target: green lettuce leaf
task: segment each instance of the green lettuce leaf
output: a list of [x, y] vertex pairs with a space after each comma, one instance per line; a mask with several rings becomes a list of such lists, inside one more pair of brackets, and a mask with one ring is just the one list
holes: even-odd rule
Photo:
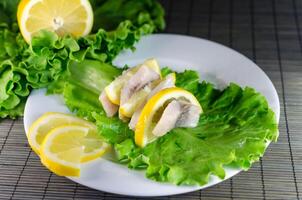
[[71, 61], [68, 67], [68, 72], [64, 77], [65, 80], [57, 82], [58, 85], [60, 85], [66, 104], [72, 112], [76, 112], [78, 116], [82, 117], [91, 121], [95, 121], [94, 113], [100, 115], [105, 115], [100, 102], [98, 98], [100, 94], [104, 87], [114, 80], [114, 78], [121, 74], [121, 70], [109, 64], [100, 61], [94, 60], [90, 60], [86, 59], [81, 62]]
[[60, 76], [66, 71], [67, 67], [71, 61], [76, 62], [80, 62], [86, 59], [98, 60], [102, 62], [111, 63], [114, 58], [123, 50], [129, 48], [133, 48], [134, 43], [137, 42], [142, 35], [150, 33], [150, 30], [140, 29], [135, 28], [129, 20], [121, 23], [115, 31], [111, 32], [107, 32], [101, 29], [94, 35], [90, 35], [86, 37], [83, 37], [77, 40], [69, 36], [66, 36], [60, 39], [56, 34], [42, 30], [36, 37], [32, 39], [32, 45], [29, 54], [30, 56], [26, 59], [25, 66], [30, 71], [28, 80], [35, 88], [44, 87], [55, 81], [61, 81]]
[[65, 102], [65, 103], [69, 109], [77, 114], [77, 116], [84, 118], [90, 121], [94, 121], [94, 118], [92, 114], [94, 112], [100, 113], [104, 113], [104, 112], [98, 99], [98, 95], [78, 85], [70, 83], [66, 83], [64, 86], [63, 94]]
[[3, 114], [1, 116], [9, 117], [11, 115], [5, 113], [12, 109], [16, 108], [21, 103], [21, 99], [27, 97], [32, 89], [39, 88], [49, 87], [48, 93], [62, 93], [67, 75], [67, 68], [71, 62], [71, 66], [79, 67], [76, 63], [85, 62], [89, 65], [96, 62], [100, 62], [98, 73], [107, 74], [101, 78], [103, 79], [87, 80], [89, 74], [85, 74], [82, 80], [86, 80], [82, 85], [89, 85], [86, 83], [98, 82], [100, 89], [106, 85], [116, 76], [120, 73], [120, 70], [109, 66], [113, 59], [124, 49], [133, 49], [133, 45], [139, 40], [141, 36], [152, 32], [152, 29], [144, 27], [140, 28], [136, 28], [129, 20], [121, 23], [115, 31], [107, 32], [101, 29], [94, 35], [91, 35], [77, 39], [67, 36], [60, 38], [54, 33], [46, 31], [41, 31], [32, 40], [31, 46], [28, 46], [20, 34], [17, 30], [12, 30], [4, 25], [0, 27], [0, 83], [0, 109]]
[[100, 135], [108, 142], [112, 144], [116, 144], [121, 142], [129, 138], [132, 138], [134, 134], [132, 130], [129, 129], [128, 124], [128, 123], [123, 122], [117, 117], [116, 116], [111, 118], [106, 117], [106, 115], [98, 113], [93, 113], [93, 116], [96, 121], [96, 124], [98, 128], [99, 132]]
[[104, 87], [114, 80], [117, 76], [121, 74], [122, 70], [112, 66], [112, 65], [95, 60], [87, 60], [87, 59], [80, 62], [71, 62], [68, 69], [67, 81], [64, 82], [63, 89], [63, 94], [66, 104], [70, 110], [74, 112], [79, 116], [96, 123], [97, 126], [100, 133], [108, 143], [115, 144], [123, 141], [128, 138], [133, 136], [133, 131], [128, 128], [128, 124], [123, 122], [117, 117], [110, 118], [106, 117], [105, 113], [98, 98]]
[[201, 116], [198, 126], [194, 128], [182, 128], [174, 129], [168, 134], [147, 146], [144, 151], [144, 156], [148, 158], [147, 177], [159, 181], [167, 181], [177, 184], [202, 185], [208, 182], [209, 175], [214, 174], [221, 178], [225, 177], [223, 166], [231, 164], [241, 168], [245, 170], [249, 168], [253, 162], [257, 161], [264, 153], [268, 141], [275, 141], [278, 136], [277, 125], [274, 114], [269, 108], [265, 98], [254, 90], [250, 88], [241, 89], [237, 84], [230, 84], [210, 105], [210, 109], [204, 112]]
[[163, 30], [165, 26], [164, 15], [164, 11], [161, 5], [155, 0], [116, 0], [112, 1], [106, 0], [90, 0], [91, 3], [94, 10], [94, 30], [97, 30], [98, 28], [102, 28], [106, 30], [114, 30], [118, 25], [121, 21], [130, 20], [135, 26], [139, 27], [147, 25], [155, 31], [158, 30]]
[[81, 62], [78, 62], [72, 61], [68, 67], [68, 70], [70, 74], [69, 77], [69, 81], [73, 82], [80, 85], [97, 94], [100, 94], [103, 89], [112, 82], [115, 78], [121, 74], [122, 70], [111, 65], [100, 61], [86, 59]]
[[86, 88], [88, 87], [83, 87], [78, 84], [67, 82], [64, 86], [63, 96], [64, 96], [65, 103], [69, 109], [73, 112], [78, 116], [85, 119], [96, 123], [98, 129], [101, 136], [109, 143], [114, 144], [122, 142], [128, 138], [132, 138], [134, 133], [128, 128], [128, 124], [123, 122], [117, 117], [108, 118], [105, 113], [98, 99], [99, 94], [98, 94]]
[[161, 69], [161, 73], [162, 77], [165, 77], [169, 74], [174, 72], [168, 67], [164, 67]]
[[[102, 111], [98, 111], [101, 107], [98, 101], [98, 95], [100, 91], [92, 87], [81, 88], [96, 95], [88, 95], [83, 91], [78, 91], [73, 94], [69, 93], [63, 94], [72, 97], [73, 106], [81, 104], [82, 109], [77, 109], [83, 118], [87, 118], [96, 123], [99, 133], [105, 140], [113, 145], [119, 162], [126, 165], [130, 168], [137, 169], [146, 169], [146, 176], [151, 179], [162, 182], [168, 182], [179, 185], [203, 185], [208, 182], [210, 175], [215, 175], [223, 179], [225, 176], [224, 166], [235, 166], [240, 168], [246, 170], [263, 155], [268, 143], [277, 139], [278, 135], [277, 123], [273, 112], [269, 107], [265, 98], [253, 89], [248, 87], [244, 88], [232, 83], [223, 90], [216, 90], [212, 84], [205, 82], [199, 82], [198, 72], [187, 70], [181, 73], [177, 73], [177, 78], [176, 85], [186, 89], [194, 93], [202, 106], [204, 111], [201, 115], [197, 128], [178, 128], [174, 129], [164, 136], [159, 138], [142, 149], [135, 145], [134, 138], [134, 132], [128, 128], [128, 124], [123, 122], [116, 117], [108, 118]], [[110, 76], [109, 72], [95, 73], [94, 78], [101, 79], [106, 73]], [[81, 83], [86, 76], [74, 76], [75, 82]], [[90, 101], [83, 99], [82, 95], [77, 98], [76, 94], [85, 94], [84, 96], [89, 96]], [[162, 70], [167, 74], [172, 71], [167, 68]], [[83, 71], [87, 68], [76, 67]], [[68, 106], [71, 108], [70, 103], [66, 101]], [[94, 97], [94, 101], [90, 100]]]
[[176, 73], [176, 86], [184, 89], [196, 94], [199, 81], [199, 76], [197, 72], [192, 70], [185, 70], [184, 72], [180, 73]]
[[[137, 168], [146, 167], [146, 176], [151, 179], [163, 182], [170, 182], [179, 185], [203, 185], [207, 183], [210, 175], [213, 174], [223, 179], [225, 176], [224, 166], [231, 165], [247, 170], [253, 162], [257, 161], [264, 153], [268, 141], [274, 141], [278, 138], [277, 122], [276, 124], [274, 113], [270, 110], [264, 97], [250, 88], [241, 89], [238, 85], [232, 84], [222, 91], [221, 95], [216, 98], [214, 102], [210, 104], [212, 109], [202, 114], [198, 126], [194, 128], [178, 128], [173, 130], [169, 133], [146, 146], [143, 150], [134, 145], [133, 138], [129, 138], [121, 143], [115, 145], [115, 149], [119, 158], [121, 163], [127, 163], [130, 168]], [[202, 84], [206, 87], [205, 83]]]
[[0, 3], [0, 25], [2, 21], [8, 24], [11, 24], [16, 21], [16, 16], [17, 8], [19, 1], [20, 0], [1, 0]]
[[114, 146], [117, 158], [120, 163], [124, 164], [128, 164], [128, 167], [134, 169], [146, 169], [148, 166], [147, 162], [148, 158], [143, 153], [143, 149], [137, 147], [134, 142], [133, 139], [125, 139], [125, 140], [119, 143], [116, 143]]
[[[95, 23], [93, 34], [76, 39], [67, 35], [61, 38], [55, 34], [50, 32], [44, 31], [39, 32], [32, 40], [30, 46], [25, 42], [20, 33], [16, 21], [16, 13], [19, 0], [1, 0], [0, 5], [0, 106], [1, 118], [22, 115], [21, 111], [22, 107], [21, 103], [25, 101], [31, 90], [37, 88], [48, 88], [48, 93], [62, 93], [65, 85], [65, 81], [68, 75], [67, 68], [70, 62], [81, 62], [86, 59], [95, 60], [105, 63], [111, 64], [112, 60], [122, 51], [126, 49], [130, 49], [134, 50], [134, 44], [144, 35], [149, 34], [164, 27], [164, 15], [162, 7], [155, 0], [133, 1], [124, 1], [120, 0], [114, 1], [105, 0], [97, 1], [91, 0], [95, 14]], [[131, 13], [123, 9], [131, 7]], [[116, 17], [109, 13], [115, 13]], [[105, 84], [108, 79], [102, 83]]]

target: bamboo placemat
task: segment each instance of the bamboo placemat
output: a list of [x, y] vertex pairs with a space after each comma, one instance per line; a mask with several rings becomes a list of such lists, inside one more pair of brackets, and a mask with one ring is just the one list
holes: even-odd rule
[[[156, 199], [283, 199], [300, 199], [302, 187], [302, 60], [302, 37], [301, 33], [302, 21], [302, 1], [295, 0], [179, 0], [161, 0], [167, 12], [167, 27], [166, 32], [190, 35], [209, 39], [223, 44], [237, 50], [256, 62], [267, 74], [273, 82], [278, 92], [281, 106], [280, 129], [280, 136], [278, 142], [270, 145], [263, 159], [253, 165], [251, 169], [217, 185], [204, 190], [176, 196], [162, 197]], [[51, 173], [41, 165], [37, 156], [29, 149], [24, 131], [22, 119], [16, 120], [5, 120], [0, 123], [0, 199], [113, 199], [132, 198], [96, 191], [74, 183], [63, 177], [59, 177]]]

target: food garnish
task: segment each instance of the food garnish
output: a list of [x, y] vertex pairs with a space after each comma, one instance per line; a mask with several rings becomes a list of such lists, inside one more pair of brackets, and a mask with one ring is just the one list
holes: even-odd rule
[[87, 162], [101, 157], [111, 146], [103, 141], [97, 132], [96, 126], [92, 123], [68, 114], [60, 113], [56, 113], [46, 113], [43, 115], [33, 123], [27, 136], [29, 143], [32, 148], [40, 157], [42, 164], [46, 166], [50, 170], [55, 173], [62, 176], [80, 176], [81, 163]]
[[109, 103], [105, 95], [114, 96], [119, 102], [119, 118], [124, 121], [128, 122], [127, 118], [131, 118], [129, 125], [130, 129], [135, 130], [135, 141], [137, 145], [143, 147], [147, 144], [153, 141], [158, 137], [163, 136], [174, 128], [179, 127], [196, 127], [202, 110], [202, 109], [198, 101], [191, 93], [179, 88], [175, 88], [175, 73], [168, 74], [163, 80], [156, 59], [148, 59], [142, 64], [128, 70], [107, 86], [104, 91], [101, 92], [100, 99], [102, 105], [108, 117], [112, 117], [115, 113], [117, 109], [113, 104], [115, 100]]
[[69, 34], [76, 37], [84, 36], [89, 34], [92, 28], [93, 24], [93, 11], [91, 6], [89, 0], [46, 0], [22, 0], [19, 4], [17, 14], [18, 23], [23, 37], [29, 43], [32, 37], [33, 36], [43, 29], [57, 33], [59, 36], [63, 36]]

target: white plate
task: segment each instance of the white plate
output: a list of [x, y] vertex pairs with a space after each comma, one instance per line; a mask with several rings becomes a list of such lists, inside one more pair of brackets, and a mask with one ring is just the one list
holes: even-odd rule
[[[202, 80], [206, 80], [216, 84], [220, 88], [225, 86], [228, 82], [234, 82], [244, 86], [251, 86], [261, 93], [266, 97], [278, 120], [280, 111], [278, 95], [272, 83], [263, 71], [255, 64], [247, 58], [231, 49], [216, 43], [207, 40], [185, 36], [166, 34], [154, 34], [141, 39], [135, 52], [128, 51], [123, 53], [115, 60], [114, 64], [120, 66], [127, 64], [130, 66], [140, 63], [147, 58], [153, 57], [157, 59], [162, 67], [169, 66], [173, 69], [179, 71], [186, 69], [191, 69], [199, 71]], [[184, 193], [208, 187], [224, 181], [211, 175], [209, 183], [201, 187], [176, 186], [152, 181], [145, 178], [143, 172], [128, 169], [126, 166], [116, 164], [104, 159], [99, 159], [85, 165], [82, 170], [82, 176], [79, 178], [69, 178], [74, 181], [81, 184], [98, 190], [125, 195], [140, 196], [153, 196], [170, 195]], [[26, 132], [34, 120], [47, 111], [69, 112], [61, 97], [57, 96], [45, 96], [45, 89], [33, 91], [27, 101], [24, 116], [24, 124]], [[231, 177], [240, 172], [240, 169], [236, 169], [226, 168], [226, 179]]]

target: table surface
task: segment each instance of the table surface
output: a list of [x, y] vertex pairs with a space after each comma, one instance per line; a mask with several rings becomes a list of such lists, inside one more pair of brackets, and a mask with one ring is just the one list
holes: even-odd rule
[[[300, 199], [302, 190], [302, 88], [302, 1], [293, 0], [171, 0], [161, 0], [166, 10], [167, 27], [165, 32], [189, 35], [205, 38], [215, 41], [230, 47], [242, 53], [258, 64], [272, 80], [278, 92], [281, 106], [281, 113], [279, 129], [280, 135], [278, 142], [270, 145], [262, 159], [253, 165], [251, 169], [217, 185], [203, 190], [181, 195], [156, 198], [160, 199], [289, 199]], [[111, 194], [90, 189], [72, 182], [65, 178], [54, 175], [41, 165], [37, 156], [33, 153], [28, 145], [24, 131], [22, 119], [16, 120], [5, 120], [0, 123], [0, 199], [111, 199], [134, 198]]]

